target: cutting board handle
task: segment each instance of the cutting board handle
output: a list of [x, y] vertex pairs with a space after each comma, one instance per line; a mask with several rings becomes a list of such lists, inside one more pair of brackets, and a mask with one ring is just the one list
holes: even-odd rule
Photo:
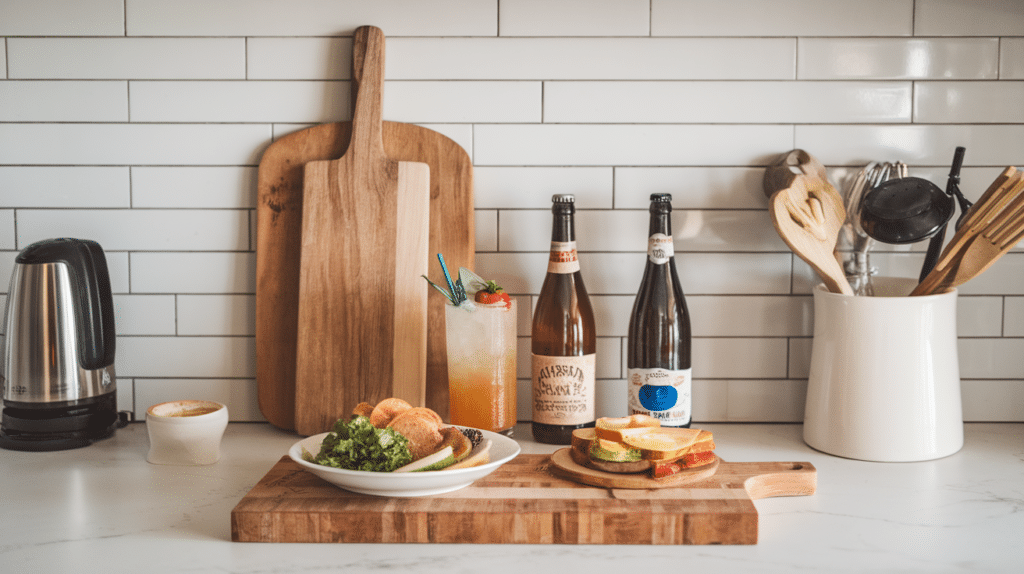
[[385, 62], [385, 37], [382, 29], [372, 26], [362, 26], [356, 29], [353, 39], [352, 77], [354, 101], [352, 120], [352, 133], [347, 154], [354, 154], [361, 157], [385, 155], [383, 144], [383, 119], [382, 115]]

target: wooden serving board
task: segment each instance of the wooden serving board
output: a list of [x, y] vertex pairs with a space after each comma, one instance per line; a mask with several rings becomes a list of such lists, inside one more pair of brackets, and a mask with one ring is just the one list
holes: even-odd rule
[[[256, 304], [256, 346], [258, 401], [260, 410], [270, 423], [287, 430], [295, 429], [295, 379], [303, 209], [304, 167], [312, 161], [342, 158], [349, 145], [352, 122], [339, 122], [314, 126], [279, 138], [269, 146], [261, 158], [258, 174]], [[472, 162], [464, 149], [451, 139], [435, 131], [412, 124], [383, 121], [383, 151], [391, 160], [427, 163], [430, 172], [429, 223], [429, 254], [443, 253], [450, 266], [474, 268], [474, 247]], [[443, 336], [427, 338], [426, 405], [448, 419], [447, 363]], [[427, 323], [433, 326], [444, 324], [444, 306], [443, 297], [428, 297]], [[356, 36], [353, 42], [353, 54], [356, 59], [369, 48]], [[431, 279], [440, 284], [444, 281], [439, 266], [429, 266]], [[357, 102], [359, 87], [358, 76], [353, 75], [351, 102]], [[366, 396], [359, 399], [375, 403], [387, 396]]]
[[231, 512], [232, 541], [246, 542], [435, 543], [601, 544], [756, 544], [758, 537], [758, 516], [752, 500], [769, 497], [813, 494], [816, 487], [816, 469], [808, 462], [765, 462], [731, 463], [722, 460], [715, 475], [680, 487], [649, 490], [596, 488], [554, 476], [549, 455], [520, 455], [488, 476], [463, 489], [448, 494], [419, 498], [389, 498], [351, 493], [325, 482], [284, 456]]
[[679, 486], [711, 477], [715, 474], [721, 462], [717, 455], [712, 463], [692, 469], [685, 469], [678, 473], [656, 480], [648, 472], [622, 474], [603, 471], [579, 464], [573, 458], [571, 448], [563, 448], [551, 455], [551, 469], [554, 474], [583, 484], [605, 488], [632, 489], [659, 489]]

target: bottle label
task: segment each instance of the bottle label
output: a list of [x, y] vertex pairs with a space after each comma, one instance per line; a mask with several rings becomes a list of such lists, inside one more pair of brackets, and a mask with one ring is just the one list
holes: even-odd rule
[[648, 258], [650, 262], [660, 265], [668, 263], [670, 259], [674, 256], [674, 244], [671, 236], [660, 233], [655, 233], [649, 237], [648, 248]]
[[557, 425], [578, 425], [595, 421], [595, 392], [596, 354], [591, 354], [580, 356], [548, 356], [532, 354], [533, 410], [533, 421], [544, 424]]
[[666, 426], [683, 426], [691, 421], [691, 392], [692, 380], [691, 369], [679, 370], [630, 368], [627, 372], [627, 379], [629, 388], [628, 405], [630, 414], [646, 414], [658, 419]]
[[563, 274], [570, 274], [580, 270], [576, 245], [576, 241], [566, 242], [556, 242], [552, 241], [550, 251], [549, 262], [547, 271], [550, 273]]

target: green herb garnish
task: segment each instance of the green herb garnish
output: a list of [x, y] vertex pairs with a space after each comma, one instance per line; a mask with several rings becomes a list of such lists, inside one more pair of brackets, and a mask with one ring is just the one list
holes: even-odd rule
[[412, 457], [408, 448], [408, 441], [403, 435], [390, 428], [376, 429], [365, 416], [357, 416], [348, 421], [338, 420], [334, 425], [332, 430], [323, 440], [319, 454], [312, 461], [317, 464], [342, 469], [380, 472], [390, 472], [412, 461]]

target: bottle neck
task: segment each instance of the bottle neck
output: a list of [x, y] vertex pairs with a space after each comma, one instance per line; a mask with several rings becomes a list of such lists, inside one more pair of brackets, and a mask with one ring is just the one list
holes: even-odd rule
[[651, 212], [649, 228], [649, 236], [652, 236], [656, 234], [663, 234], [668, 236], [672, 236], [671, 225], [671, 216], [669, 211], [660, 209], [656, 210], [652, 208]]
[[574, 210], [573, 206], [560, 206], [556, 205], [552, 210], [554, 215], [553, 219], [552, 238], [552, 242], [570, 242], [575, 241], [574, 218]]

